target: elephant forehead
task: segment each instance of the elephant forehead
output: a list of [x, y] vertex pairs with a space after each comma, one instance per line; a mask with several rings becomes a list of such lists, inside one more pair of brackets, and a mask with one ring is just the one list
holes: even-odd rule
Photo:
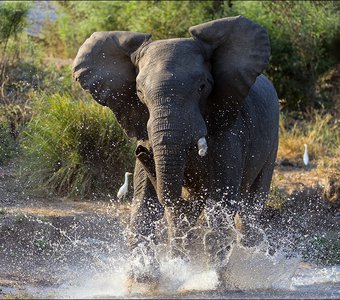
[[204, 60], [201, 49], [194, 40], [190, 39], [170, 39], [168, 40], [160, 40], [154, 41], [146, 46], [143, 50], [140, 59], [141, 64], [158, 64], [163, 65], [167, 62], [176, 65], [185, 65], [191, 62], [194, 63], [203, 62]]

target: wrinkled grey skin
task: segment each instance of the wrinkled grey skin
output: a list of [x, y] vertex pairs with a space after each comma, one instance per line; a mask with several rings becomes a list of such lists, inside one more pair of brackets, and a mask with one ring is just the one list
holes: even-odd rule
[[[74, 62], [74, 76], [84, 89], [89, 91], [98, 102], [111, 108], [128, 136], [137, 138], [139, 145], [149, 159], [147, 163], [141, 158], [137, 159], [134, 174], [134, 207], [131, 219], [131, 248], [136, 250], [142, 244], [148, 247], [148, 242], [154, 238], [155, 222], [165, 214], [169, 229], [169, 240], [174, 254], [180, 254], [181, 250], [175, 239], [195, 223], [203, 208], [212, 233], [206, 237], [206, 244], [219, 270], [223, 270], [223, 259], [215, 256], [229, 233], [224, 226], [229, 222], [226, 212], [242, 211], [241, 203], [247, 202], [259, 206], [259, 199], [265, 199], [269, 189], [278, 145], [278, 97], [271, 83], [261, 72], [268, 63], [270, 52], [268, 37], [265, 29], [241, 16], [221, 19], [195, 26], [189, 29], [192, 38], [185, 38], [151, 41], [150, 35], [130, 32], [95, 32], [81, 47]], [[197, 142], [202, 137], [206, 137], [208, 148], [207, 156], [198, 156]], [[188, 202], [182, 196], [182, 187], [187, 188]], [[182, 222], [185, 216], [189, 222]]]

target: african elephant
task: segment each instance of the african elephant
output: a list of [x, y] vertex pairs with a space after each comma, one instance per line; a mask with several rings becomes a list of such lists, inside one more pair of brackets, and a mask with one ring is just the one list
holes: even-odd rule
[[[236, 16], [212, 21], [189, 28], [191, 37], [152, 41], [150, 34], [119, 31], [93, 33], [80, 48], [73, 65], [73, 75], [83, 88], [89, 91], [95, 100], [111, 109], [128, 136], [137, 139], [136, 160], [134, 175], [134, 207], [130, 223], [133, 233], [130, 246], [134, 249], [141, 245], [145, 245], [154, 237], [155, 223], [165, 215], [169, 230], [169, 240], [175, 255], [177, 250], [176, 238], [194, 224], [203, 209], [206, 215], [207, 223], [212, 229], [212, 235], [207, 238], [208, 249], [216, 254], [219, 244], [228, 232], [221, 230], [228, 221], [227, 215], [242, 211], [241, 204], [246, 201], [258, 205], [258, 199], [265, 199], [270, 186], [278, 144], [278, 98], [272, 83], [261, 73], [268, 63], [270, 54], [269, 40], [266, 31], [260, 26], [241, 16]], [[215, 262], [221, 270], [223, 264], [219, 260]], [[186, 200], [182, 195], [183, 187], [186, 191]]]

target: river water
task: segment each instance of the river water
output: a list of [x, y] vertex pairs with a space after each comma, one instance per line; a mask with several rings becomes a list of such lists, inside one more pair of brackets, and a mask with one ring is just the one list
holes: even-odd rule
[[[162, 279], [159, 287], [151, 291], [144, 287], [136, 287], [133, 293], [129, 293], [127, 275], [127, 266], [119, 268], [106, 273], [90, 274], [83, 273], [79, 275], [76, 281], [71, 284], [66, 283], [56, 287], [42, 288], [27, 286], [24, 292], [38, 298], [89, 298], [94, 299], [111, 298], [115, 299], [130, 298], [143, 298], [158, 299], [162, 298], [207, 299], [340, 299], [340, 266], [322, 267], [315, 267], [304, 263], [300, 263], [296, 260], [288, 260], [275, 263], [257, 255], [249, 267], [249, 261], [238, 261], [239, 265], [235, 268], [233, 276], [233, 283], [238, 283], [238, 288], [228, 288], [221, 290], [216, 290], [217, 279], [216, 272], [177, 261], [168, 261], [162, 263]], [[9, 289], [4, 288], [3, 293], [19, 293], [14, 289]]]
[[[196, 255], [194, 260], [171, 259], [165, 252], [159, 256], [160, 268], [160, 280], [157, 286], [134, 285], [133, 289], [129, 288], [128, 271], [131, 261], [126, 248], [115, 245], [110, 245], [114, 251], [103, 251], [102, 241], [93, 239], [78, 241], [72, 246], [87, 253], [86, 246], [91, 251], [91, 255], [96, 258], [95, 266], [87, 265], [84, 259], [81, 266], [77, 262], [73, 265], [67, 264], [67, 268], [61, 270], [54, 286], [25, 286], [24, 292], [31, 297], [44, 298], [89, 298], [93, 299], [112, 298], [120, 299], [125, 298], [143, 298], [158, 299], [162, 298], [213, 299], [340, 299], [340, 266], [319, 267], [302, 261], [298, 254], [287, 257], [287, 253], [278, 251], [273, 255], [268, 254], [264, 245], [251, 248], [246, 248], [237, 242], [233, 247], [227, 264], [226, 281], [227, 286], [223, 289], [217, 289], [217, 275], [214, 269], [209, 268], [203, 257]], [[2, 287], [2, 293], [21, 295], [19, 290]], [[67, 262], [67, 252], [63, 253]]]
[[220, 290], [216, 289], [217, 285], [217, 275], [215, 271], [200, 264], [173, 259], [167, 259], [161, 260], [161, 278], [159, 286], [149, 289], [143, 286], [135, 286], [132, 292], [128, 290], [127, 266], [105, 274], [98, 274], [89, 278], [83, 278], [81, 284], [73, 286], [62, 285], [57, 292], [58, 297], [73, 298], [155, 298], [190, 298], [255, 299], [277, 299], [288, 298], [295, 299], [300, 298], [307, 299], [340, 299], [340, 266], [336, 266], [321, 268], [302, 263], [300, 258], [296, 257], [289, 259], [282, 255], [269, 256], [258, 249], [247, 249], [240, 246], [235, 246], [229, 259], [227, 287]]

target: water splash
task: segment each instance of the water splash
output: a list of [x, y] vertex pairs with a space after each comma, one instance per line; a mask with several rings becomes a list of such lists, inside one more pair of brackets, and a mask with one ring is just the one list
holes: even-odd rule
[[[171, 258], [167, 252], [157, 249], [160, 271], [158, 283], [154, 285], [136, 284], [131, 288], [128, 275], [131, 264], [136, 266], [140, 262], [132, 262], [131, 258], [121, 253], [115, 253], [107, 266], [106, 271], [92, 274], [86, 274], [84, 278], [80, 278], [79, 285], [74, 283], [69, 286], [63, 286], [65, 296], [73, 298], [96, 297], [152, 297], [189, 295], [193, 296], [201, 292], [209, 293], [216, 290], [218, 286], [218, 277], [216, 271], [202, 258], [206, 253], [201, 252], [202, 260]], [[288, 259], [286, 253], [278, 251], [273, 255], [268, 255], [268, 243], [263, 243], [253, 248], [245, 247], [239, 243], [234, 244], [230, 251], [226, 274], [227, 289], [232, 291], [239, 290], [247, 291], [256, 290], [292, 290], [292, 279], [301, 261], [300, 257], [293, 257]], [[159, 245], [156, 247], [165, 247]]]
[[288, 258], [286, 253], [278, 251], [272, 256], [268, 254], [266, 247], [262, 244], [256, 247], [246, 248], [239, 244], [237, 244], [232, 248], [227, 267], [226, 283], [229, 288], [234, 289], [252, 290], [263, 289], [290, 289], [292, 284], [291, 280], [297, 269], [301, 260], [300, 256]]
[[[115, 221], [108, 219], [107, 215], [92, 214], [80, 217], [82, 223], [77, 222], [75, 217], [70, 218], [67, 228], [61, 228], [59, 222], [45, 221], [26, 215], [26, 221], [41, 226], [36, 228], [51, 229], [32, 237], [47, 241], [53, 236], [54, 240], [49, 241], [50, 250], [38, 249], [50, 273], [54, 273], [55, 285], [45, 289], [27, 288], [32, 294], [42, 296], [51, 295], [58, 298], [118, 298], [141, 297], [159, 298], [163, 297], [216, 298], [251, 298], [257, 296], [261, 298], [281, 298], [288, 294], [297, 299], [302, 295], [306, 297], [312, 292], [319, 298], [335, 298], [340, 296], [339, 291], [336, 287], [340, 282], [339, 267], [316, 269], [315, 267], [301, 268], [301, 257], [291, 252], [287, 255], [287, 250], [282, 249], [270, 254], [270, 247], [265, 235], [261, 243], [252, 247], [246, 247], [241, 244], [242, 237], [239, 235], [230, 250], [226, 267], [226, 289], [218, 290], [218, 276], [213, 267], [207, 263], [203, 242], [196, 236], [204, 236], [204, 231], [210, 230], [204, 226], [193, 227], [195, 242], [192, 249], [187, 249], [187, 260], [171, 258], [166, 249], [166, 245], [161, 243], [154, 246], [160, 266], [159, 281], [157, 285], [151, 286], [140, 284], [131, 289], [129, 278], [129, 270], [132, 261], [127, 245], [125, 228]], [[324, 294], [315, 288], [319, 286], [330, 286], [329, 292]], [[91, 235], [83, 232], [91, 230]], [[51, 235], [51, 230], [59, 234]], [[92, 234], [95, 227], [96, 235]], [[118, 231], [120, 238], [116, 238]], [[46, 253], [48, 259], [43, 258]]]

